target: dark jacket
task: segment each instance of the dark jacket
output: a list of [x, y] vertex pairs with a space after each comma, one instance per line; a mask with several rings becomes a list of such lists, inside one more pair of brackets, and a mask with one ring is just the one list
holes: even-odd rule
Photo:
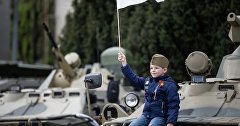
[[123, 73], [126, 78], [132, 85], [145, 91], [145, 105], [143, 111], [143, 115], [146, 117], [151, 118], [158, 117], [162, 117], [166, 118], [166, 123], [171, 123], [176, 124], [178, 116], [179, 104], [180, 102], [178, 92], [179, 87], [172, 79], [169, 75], [167, 75], [161, 76], [157, 78], [149, 77], [145, 79], [145, 78], [137, 76], [132, 70], [128, 64], [124, 67], [121, 67]]

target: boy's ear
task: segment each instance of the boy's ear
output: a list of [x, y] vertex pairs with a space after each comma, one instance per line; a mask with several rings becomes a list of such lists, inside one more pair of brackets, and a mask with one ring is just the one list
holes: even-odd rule
[[167, 72], [167, 68], [163, 68], [165, 74]]

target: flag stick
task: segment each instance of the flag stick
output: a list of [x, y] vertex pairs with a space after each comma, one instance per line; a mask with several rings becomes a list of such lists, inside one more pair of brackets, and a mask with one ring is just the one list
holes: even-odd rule
[[121, 48], [120, 35], [120, 31], [119, 18], [119, 12], [117, 8], [117, 12], [118, 26], [118, 32], [119, 46], [119, 52], [121, 52]]

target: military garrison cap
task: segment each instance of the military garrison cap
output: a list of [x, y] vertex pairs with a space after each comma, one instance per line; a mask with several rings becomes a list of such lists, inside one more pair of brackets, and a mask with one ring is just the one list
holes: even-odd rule
[[169, 63], [168, 59], [164, 56], [160, 54], [156, 54], [154, 55], [153, 55], [150, 63], [151, 65], [155, 65], [163, 68], [167, 68]]

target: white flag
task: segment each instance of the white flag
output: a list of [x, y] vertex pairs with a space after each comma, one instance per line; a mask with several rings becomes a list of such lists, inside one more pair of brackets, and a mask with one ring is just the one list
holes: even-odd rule
[[148, 0], [117, 0], [117, 9], [119, 9], [124, 8], [128, 6], [142, 3]]
[[[117, 0], [117, 9], [119, 9], [124, 8], [128, 6], [142, 3], [148, 0]], [[165, 0], [163, 0], [154, 0], [157, 2], [161, 2]]]
[[154, 0], [157, 2], [163, 2], [165, 0]]

